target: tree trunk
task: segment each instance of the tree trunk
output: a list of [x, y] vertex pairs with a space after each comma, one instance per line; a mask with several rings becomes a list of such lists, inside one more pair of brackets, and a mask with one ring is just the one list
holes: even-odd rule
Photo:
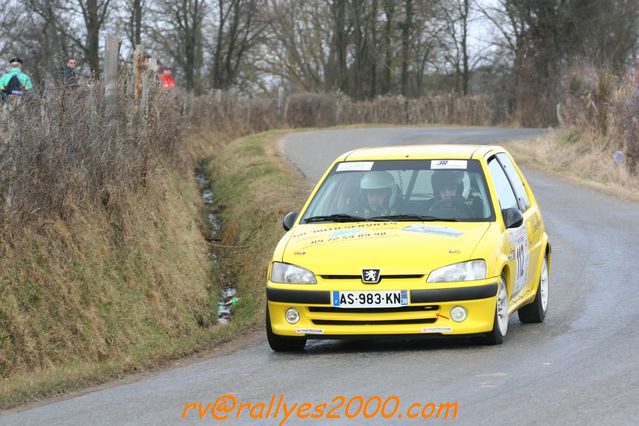
[[335, 87], [342, 90], [345, 89], [347, 39], [345, 32], [346, 18], [346, 2], [343, 0], [334, 0], [333, 4], [335, 20], [335, 41], [336, 63], [336, 70], [335, 74], [336, 78]]
[[462, 54], [462, 93], [464, 96], [468, 95], [470, 74], [469, 65], [469, 55], [467, 42], [468, 36], [468, 20], [470, 12], [470, 0], [463, 0], [463, 7], [461, 16], [462, 30], [461, 46]]
[[87, 32], [86, 39], [86, 50], [88, 63], [95, 78], [98, 79], [100, 74], [99, 51], [99, 40], [100, 24], [98, 14], [98, 7], [97, 0], [87, 0], [86, 5], [86, 16], [85, 20]]
[[132, 8], [131, 13], [131, 25], [132, 45], [135, 46], [141, 44], [142, 17], [143, 12], [144, 0], [133, 0]]
[[383, 36], [385, 49], [385, 57], [383, 71], [381, 93], [386, 94], [391, 91], [392, 81], [392, 65], [393, 59], [392, 38], [393, 22], [395, 11], [395, 0], [384, 0], [384, 11], [386, 19]]
[[410, 31], [412, 27], [413, 17], [412, 0], [405, 0], [404, 6], [405, 8], [405, 19], [402, 25], [402, 48], [401, 50], [402, 54], [401, 77], [401, 93], [405, 98], [408, 93], [408, 69], [409, 59], [410, 37]]

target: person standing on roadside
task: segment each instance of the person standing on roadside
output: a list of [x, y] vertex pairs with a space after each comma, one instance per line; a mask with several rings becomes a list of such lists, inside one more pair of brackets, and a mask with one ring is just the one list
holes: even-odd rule
[[66, 65], [61, 68], [61, 74], [63, 83], [69, 88], [74, 89], [78, 87], [78, 78], [75, 70], [77, 63], [76, 59], [72, 57], [69, 57]]
[[27, 74], [22, 71], [23, 63], [22, 59], [18, 57], [14, 57], [9, 62], [11, 67], [9, 71], [0, 78], [0, 91], [2, 94], [2, 101], [5, 102], [9, 99], [21, 97], [27, 95], [33, 87], [31, 80]]
[[173, 89], [175, 85], [174, 80], [172, 67], [168, 66], [166, 67], [165, 67], [161, 77], [161, 87], [167, 89]]

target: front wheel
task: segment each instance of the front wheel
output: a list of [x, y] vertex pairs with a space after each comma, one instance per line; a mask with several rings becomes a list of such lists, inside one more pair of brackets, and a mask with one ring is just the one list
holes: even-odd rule
[[519, 318], [522, 323], [540, 323], [544, 321], [546, 315], [548, 302], [549, 282], [549, 276], [547, 262], [547, 257], [544, 257], [537, 291], [534, 299], [532, 303], [523, 307], [518, 310], [518, 314]]
[[508, 327], [509, 315], [508, 310], [509, 306], [508, 295], [506, 286], [506, 282], [503, 276], [502, 276], [498, 286], [494, 322], [492, 331], [488, 334], [484, 340], [484, 344], [495, 345], [502, 344], [507, 333]]
[[274, 333], [272, 329], [269, 311], [267, 305], [266, 312], [266, 332], [269, 345], [274, 352], [294, 352], [301, 351], [304, 349], [306, 342], [306, 337], [296, 337], [280, 336]]

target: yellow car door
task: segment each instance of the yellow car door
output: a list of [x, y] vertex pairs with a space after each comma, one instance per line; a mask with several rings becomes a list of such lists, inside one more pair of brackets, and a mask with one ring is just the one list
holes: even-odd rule
[[[509, 272], [507, 279], [509, 286], [509, 298], [512, 300], [523, 294], [525, 289], [529, 286], [532, 279], [530, 269], [532, 257], [530, 241], [533, 237], [529, 234], [530, 221], [532, 212], [522, 211], [518, 200], [510, 180], [497, 156], [488, 159], [488, 170], [492, 181], [504, 224], [502, 246], [504, 252], [508, 258]], [[515, 220], [514, 217], [519, 217], [519, 221]]]

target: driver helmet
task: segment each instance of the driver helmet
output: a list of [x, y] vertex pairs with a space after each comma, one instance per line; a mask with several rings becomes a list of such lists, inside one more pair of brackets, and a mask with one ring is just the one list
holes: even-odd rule
[[372, 171], [366, 173], [362, 178], [360, 182], [360, 188], [363, 190], [383, 190], [385, 189], [392, 190], [395, 183], [393, 176], [387, 171]]
[[387, 171], [370, 171], [363, 176], [360, 182], [360, 188], [363, 192], [374, 191], [386, 191], [387, 193], [389, 205], [392, 205], [393, 199], [393, 195], [395, 184], [395, 180], [391, 173]]
[[463, 189], [462, 185], [463, 177], [463, 171], [445, 170], [438, 170], [433, 172], [431, 180], [432, 185], [434, 193], [437, 197], [441, 193], [443, 189], [455, 185], [457, 186], [457, 196], [461, 196]]

